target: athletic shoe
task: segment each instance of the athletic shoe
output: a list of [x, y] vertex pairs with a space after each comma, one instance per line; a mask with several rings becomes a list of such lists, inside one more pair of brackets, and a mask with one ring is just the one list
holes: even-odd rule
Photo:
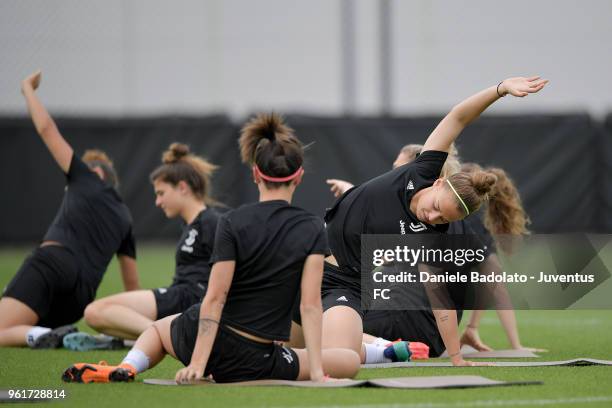
[[135, 372], [131, 367], [126, 365], [120, 366], [108, 366], [103, 360], [98, 364], [77, 363], [65, 370], [62, 376], [62, 380], [66, 382], [89, 383], [127, 382], [135, 380]]
[[399, 339], [387, 345], [384, 353], [385, 357], [390, 359], [394, 362], [400, 361], [401, 362], [419, 359], [429, 359], [429, 346], [421, 342], [410, 342]]
[[409, 342], [409, 348], [411, 352], [411, 360], [422, 359], [428, 359], [429, 357], [429, 353], [430, 347], [425, 344], [421, 342]]
[[412, 354], [409, 347], [410, 342], [399, 340], [397, 340], [386, 347], [384, 351], [384, 356], [389, 359], [393, 362], [404, 362], [410, 360]]
[[72, 325], [66, 325], [54, 329], [38, 337], [32, 346], [32, 348], [37, 349], [47, 349], [58, 348], [62, 346], [64, 336], [77, 331], [76, 327]]
[[67, 334], [63, 339], [63, 344], [64, 348], [75, 351], [106, 350], [115, 350], [124, 348], [123, 340], [109, 336], [103, 335], [94, 336], [90, 334], [82, 332]]

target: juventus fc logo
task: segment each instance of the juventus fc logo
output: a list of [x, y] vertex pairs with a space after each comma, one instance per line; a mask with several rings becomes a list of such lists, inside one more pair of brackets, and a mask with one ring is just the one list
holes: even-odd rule
[[428, 228], [423, 223], [419, 222], [420, 223], [413, 223], [415, 222], [411, 223], [410, 224], [409, 228], [410, 226], [411, 231], [416, 232], [421, 232], [426, 230]]
[[287, 348], [283, 347], [282, 355], [286, 360], [288, 364], [291, 364], [293, 362], [293, 358], [290, 352]]
[[194, 229], [191, 229], [188, 234], [188, 236], [185, 241], [183, 246], [181, 248], [182, 251], [190, 253], [193, 253], [193, 245], [195, 242], [196, 238], [198, 234], [198, 231]]

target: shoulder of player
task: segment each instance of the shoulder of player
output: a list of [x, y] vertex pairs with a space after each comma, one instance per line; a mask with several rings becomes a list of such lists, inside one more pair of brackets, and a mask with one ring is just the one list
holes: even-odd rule
[[419, 154], [415, 160], [411, 163], [418, 163], [429, 160], [444, 160], [448, 157], [448, 153], [443, 151], [431, 150], [426, 150]]

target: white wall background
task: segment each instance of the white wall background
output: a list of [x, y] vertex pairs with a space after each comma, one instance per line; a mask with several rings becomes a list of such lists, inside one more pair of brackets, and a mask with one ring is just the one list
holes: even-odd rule
[[[112, 115], [227, 112], [238, 117], [256, 109], [337, 114], [343, 113], [343, 74], [348, 66], [343, 63], [342, 2], [351, 0], [125, 0], [1, 0], [0, 5], [0, 115], [24, 114], [24, 105], [19, 92], [20, 78], [39, 67], [45, 71], [41, 95], [54, 114], [81, 115]], [[597, 116], [612, 110], [612, 2], [607, 0], [571, 1], [538, 0], [492, 1], [392, 0], [392, 114], [442, 113], [467, 95], [509, 76], [539, 73], [552, 81], [544, 93], [521, 100], [506, 99], [494, 107], [496, 112], [585, 110]], [[352, 107], [360, 114], [377, 114], [381, 111], [380, 84], [379, 3], [374, 0], [352, 0], [354, 11], [354, 61], [349, 64], [354, 73]]]

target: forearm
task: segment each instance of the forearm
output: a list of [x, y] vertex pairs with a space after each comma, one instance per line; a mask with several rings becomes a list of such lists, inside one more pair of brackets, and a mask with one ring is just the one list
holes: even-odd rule
[[437, 326], [449, 356], [452, 362], [463, 360], [462, 359], [460, 348], [460, 344], [456, 311], [454, 310], [435, 310], [434, 308], [433, 313], [436, 320]]
[[32, 88], [25, 88], [23, 91], [29, 113], [37, 132], [44, 140], [46, 135], [50, 134], [50, 130], [58, 130], [55, 123], [35, 92]]
[[310, 366], [310, 374], [311, 380], [317, 380], [323, 377], [324, 373], [323, 374], [321, 351], [322, 325], [322, 307], [320, 303], [315, 305], [307, 305], [301, 304], [300, 308], [304, 338]]
[[23, 86], [23, 94], [25, 98], [30, 115], [37, 132], [64, 173], [68, 173], [73, 153], [73, 149], [65, 140], [60, 133], [55, 123], [39, 99], [32, 87], [28, 86]]
[[191, 366], [205, 367], [210, 356], [215, 339], [219, 328], [219, 324], [223, 307], [223, 304], [214, 300], [206, 301], [206, 297], [200, 309], [200, 315], [197, 338], [195, 344], [190, 364]]
[[[477, 118], [492, 104], [500, 98], [497, 92], [497, 85], [485, 89], [473, 95], [456, 105], [451, 111], [448, 116], [457, 121], [464, 127], [468, 125]], [[503, 83], [500, 86], [500, 93], [504, 92]]]

